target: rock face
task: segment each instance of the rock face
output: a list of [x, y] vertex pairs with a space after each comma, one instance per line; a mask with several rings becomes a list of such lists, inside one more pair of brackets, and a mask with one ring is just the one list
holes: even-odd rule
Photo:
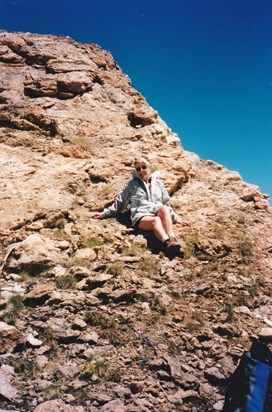
[[[272, 320], [271, 291], [272, 250], [272, 217], [267, 195], [263, 195], [256, 186], [246, 184], [239, 175], [213, 162], [201, 160], [197, 155], [184, 151], [178, 138], [132, 86], [110, 54], [94, 44], [80, 44], [68, 38], [1, 31], [0, 36], [0, 224], [1, 293], [0, 297], [1, 349], [1, 393], [0, 408], [5, 410], [40, 411], [60, 410], [93, 412], [98, 411], [191, 411], [195, 412], [221, 410], [223, 402], [222, 389], [244, 350], [249, 348], [252, 337], [259, 337], [270, 344]], [[91, 213], [110, 203], [131, 175], [133, 158], [140, 154], [147, 155], [171, 194], [174, 210], [192, 223], [190, 228], [176, 226], [176, 234], [184, 244], [184, 255], [171, 260], [162, 254], [151, 236], [130, 230], [125, 214], [115, 219], [98, 221], [90, 219]]]

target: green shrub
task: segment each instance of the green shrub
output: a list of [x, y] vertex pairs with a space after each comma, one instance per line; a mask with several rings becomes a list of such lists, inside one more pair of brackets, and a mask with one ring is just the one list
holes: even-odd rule
[[85, 320], [89, 325], [94, 326], [100, 327], [101, 331], [100, 332], [100, 336], [105, 339], [109, 340], [112, 345], [116, 346], [120, 345], [125, 342], [127, 338], [124, 334], [122, 328], [115, 319], [107, 315], [97, 312], [93, 312], [88, 310], [85, 314]]
[[240, 253], [243, 258], [244, 263], [248, 264], [251, 263], [251, 259], [253, 255], [254, 246], [250, 239], [246, 238], [242, 241], [241, 241], [238, 247]]
[[80, 266], [84, 267], [89, 268], [92, 266], [92, 262], [88, 259], [86, 258], [76, 257], [72, 257], [69, 261], [69, 266]]
[[34, 360], [26, 359], [22, 357], [18, 358], [20, 359], [15, 358], [11, 358], [8, 360], [8, 364], [13, 367], [15, 372], [20, 375], [21, 375], [25, 378], [29, 378], [32, 379], [36, 377], [40, 370], [37, 364]]
[[216, 239], [223, 239], [225, 234], [225, 230], [223, 226], [217, 225], [213, 228], [213, 233], [212, 237]]
[[139, 267], [139, 269], [143, 272], [148, 276], [150, 276], [158, 274], [159, 270], [159, 261], [151, 257], [146, 258], [145, 256], [140, 262]]
[[233, 307], [232, 305], [226, 305], [228, 304], [224, 305], [222, 311], [223, 309], [223, 312], [227, 314], [226, 322], [232, 322], [234, 318], [234, 314]]
[[123, 262], [115, 262], [111, 264], [107, 267], [107, 268], [106, 272], [114, 276], [121, 276], [123, 273], [124, 266]]
[[81, 243], [82, 243], [82, 246], [86, 248], [93, 248], [99, 246], [101, 246], [103, 242], [102, 241], [101, 239], [94, 237], [90, 237], [88, 238], [84, 238]]
[[76, 280], [74, 276], [70, 274], [66, 274], [68, 275], [64, 275], [56, 277], [55, 280], [56, 287], [59, 289], [68, 289], [73, 288], [76, 284]]
[[20, 316], [21, 313], [24, 309], [23, 298], [20, 294], [16, 293], [9, 298], [8, 303], [8, 312], [5, 314], [4, 319], [7, 323], [14, 324], [16, 319]]

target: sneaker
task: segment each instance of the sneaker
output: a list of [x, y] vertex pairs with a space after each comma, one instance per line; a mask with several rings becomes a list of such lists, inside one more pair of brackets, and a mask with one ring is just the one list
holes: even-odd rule
[[170, 253], [171, 254], [175, 254], [179, 252], [180, 252], [181, 246], [176, 240], [175, 238], [169, 238], [169, 239], [165, 241], [166, 252]]

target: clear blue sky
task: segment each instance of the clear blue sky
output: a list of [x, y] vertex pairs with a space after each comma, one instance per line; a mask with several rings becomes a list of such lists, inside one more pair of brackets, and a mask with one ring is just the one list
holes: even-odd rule
[[203, 159], [211, 159], [239, 172], [245, 181], [258, 185], [262, 192], [272, 195], [272, 0], [0, 0], [0, 28], [11, 31], [24, 31], [45, 34], [67, 35], [78, 41], [86, 43], [97, 43], [112, 54], [119, 65], [132, 80], [133, 86], [142, 93], [148, 102], [179, 136], [185, 149], [196, 153]]

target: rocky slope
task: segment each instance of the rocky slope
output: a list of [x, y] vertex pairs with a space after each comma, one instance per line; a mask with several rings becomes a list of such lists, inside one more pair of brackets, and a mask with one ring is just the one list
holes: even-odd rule
[[[213, 162], [201, 160], [197, 155], [184, 151], [178, 138], [132, 86], [110, 54], [94, 44], [80, 44], [68, 38], [1, 31], [0, 36], [0, 159], [1, 163], [0, 236], [1, 277], [0, 314], [0, 406], [3, 410], [88, 412], [103, 411], [129, 412], [144, 411], [218, 411], [222, 409], [226, 379], [233, 372], [242, 353], [249, 348], [253, 336], [270, 342], [272, 338], [271, 275], [272, 263], [272, 222], [268, 196], [261, 194], [256, 186], [246, 184], [239, 175]], [[176, 232], [184, 245], [184, 256], [170, 259], [162, 253], [153, 238], [129, 229], [126, 213], [117, 219], [97, 221], [90, 219], [91, 213], [110, 203], [130, 177], [133, 158], [139, 154], [147, 155], [172, 195], [172, 204], [176, 211], [192, 224], [190, 228], [176, 227]]]

